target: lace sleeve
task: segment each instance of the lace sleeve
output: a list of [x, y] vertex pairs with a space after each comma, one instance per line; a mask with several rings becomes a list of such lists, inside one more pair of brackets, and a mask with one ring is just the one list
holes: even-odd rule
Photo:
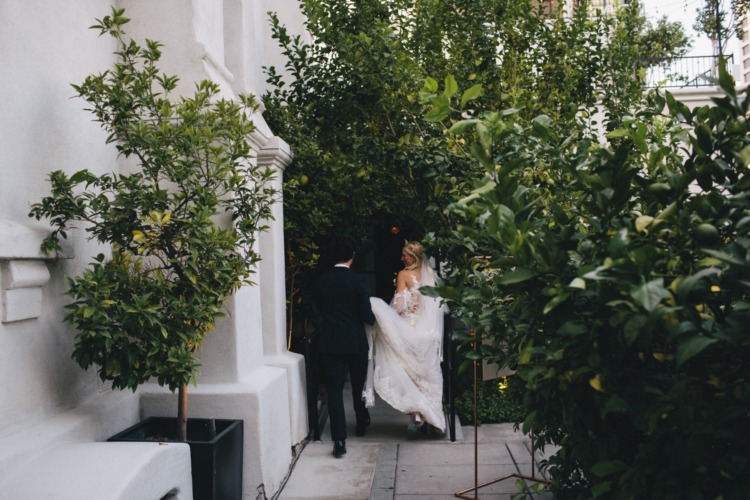
[[408, 289], [406, 289], [402, 292], [398, 292], [395, 294], [391, 303], [392, 308], [400, 315], [402, 316], [408, 312], [410, 308], [410, 294]]
[[391, 307], [401, 316], [405, 318], [412, 319], [417, 315], [420, 307], [420, 299], [421, 295], [415, 288], [411, 289], [407, 289], [396, 293], [391, 303]]

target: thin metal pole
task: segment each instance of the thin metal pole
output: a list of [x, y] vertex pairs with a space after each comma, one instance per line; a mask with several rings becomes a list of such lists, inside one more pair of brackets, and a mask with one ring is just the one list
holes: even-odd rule
[[[477, 414], [478, 396], [478, 392], [477, 387], [478, 383], [477, 378], [477, 361], [476, 357], [473, 362], [474, 366], [474, 398], [473, 402], [474, 436], [474, 499], [478, 498], [478, 441], [478, 418]], [[476, 333], [474, 333], [474, 350], [476, 356], [478, 350]]]
[[[545, 484], [551, 484], [548, 480], [535, 476], [534, 449], [534, 435], [532, 430], [531, 435], [531, 477], [520, 473], [514, 473], [486, 482], [482, 484], [478, 484], [478, 427], [477, 408], [478, 364], [480, 360], [477, 355], [473, 361], [474, 371], [473, 375], [474, 381], [474, 403], [473, 407], [474, 429], [474, 487], [470, 488], [454, 493], [454, 497], [461, 498], [465, 500], [478, 500], [478, 489], [506, 480], [510, 478], [515, 478]], [[474, 338], [474, 342], [473, 346], [475, 354], [478, 354], [478, 341], [476, 332], [471, 334]], [[473, 497], [465, 496], [468, 491], [473, 491]]]
[[717, 31], [718, 49], [718, 54], [720, 58], [723, 54], [721, 30], [720, 8], [719, 4], [721, 0], [714, 0], [715, 2], [714, 6], [715, 8], [716, 27]]

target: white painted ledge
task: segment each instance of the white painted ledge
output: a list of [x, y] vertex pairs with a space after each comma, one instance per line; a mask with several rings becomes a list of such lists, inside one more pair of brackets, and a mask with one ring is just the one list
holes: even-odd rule
[[0, 219], [0, 260], [36, 259], [39, 260], [52, 260], [60, 258], [73, 258], [72, 247], [68, 244], [66, 240], [62, 240], [63, 252], [56, 254], [46, 254], [41, 249], [41, 245], [44, 240], [51, 232], [5, 219]]
[[0, 498], [17, 499], [45, 499], [68, 500], [92, 499], [107, 500], [132, 500], [169, 498], [177, 500], [192, 500], [191, 462], [189, 446], [184, 443], [146, 443], [100, 442], [89, 443], [64, 444], [48, 450], [0, 485]]

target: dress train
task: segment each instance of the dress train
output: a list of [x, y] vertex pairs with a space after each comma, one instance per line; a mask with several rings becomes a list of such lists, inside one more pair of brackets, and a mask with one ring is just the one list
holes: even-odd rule
[[[440, 364], [442, 359], [443, 321], [444, 311], [437, 299], [424, 296], [418, 292], [419, 285], [403, 292], [418, 295], [406, 302], [419, 306], [401, 314], [390, 305], [378, 298], [371, 298], [371, 306], [377, 322], [366, 329], [370, 343], [370, 362], [363, 397], [367, 407], [374, 406], [374, 391], [389, 405], [406, 414], [419, 413], [423, 420], [443, 433], [446, 426], [442, 403], [443, 379]], [[422, 266], [422, 285], [434, 285], [434, 276], [429, 266]], [[394, 302], [402, 298], [395, 297]]]

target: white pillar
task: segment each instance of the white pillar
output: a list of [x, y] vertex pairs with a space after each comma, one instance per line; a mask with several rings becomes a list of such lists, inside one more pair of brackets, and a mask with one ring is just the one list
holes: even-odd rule
[[287, 338], [285, 260], [283, 198], [282, 184], [284, 169], [292, 161], [289, 145], [276, 136], [270, 138], [257, 155], [257, 161], [259, 166], [272, 168], [276, 173], [272, 183], [279, 193], [279, 198], [272, 208], [273, 220], [267, 221], [270, 230], [260, 234], [259, 241], [261, 254], [263, 258], [260, 264], [260, 280], [262, 285], [261, 304], [264, 313], [263, 320], [263, 346], [266, 364], [284, 369], [287, 373], [289, 395], [291, 444], [295, 446], [302, 442], [308, 435], [308, 425], [306, 391], [306, 378], [304, 357], [288, 351]]

